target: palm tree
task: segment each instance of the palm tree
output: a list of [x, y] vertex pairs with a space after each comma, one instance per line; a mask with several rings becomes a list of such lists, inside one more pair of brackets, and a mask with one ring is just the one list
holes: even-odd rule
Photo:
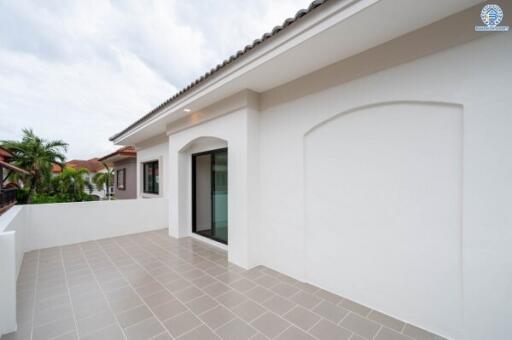
[[105, 191], [106, 198], [107, 197], [110, 201], [110, 189], [113, 183], [114, 177], [114, 172], [106, 163], [102, 163], [106, 170], [106, 172], [100, 172], [96, 173], [92, 179], [92, 181], [95, 185], [98, 191]]
[[13, 155], [12, 163], [17, 166], [30, 172], [30, 174], [20, 178], [27, 189], [27, 201], [30, 202], [34, 192], [43, 192], [46, 188], [47, 180], [51, 175], [51, 169], [54, 163], [64, 168], [65, 156], [63, 152], [66, 152], [68, 144], [61, 140], [56, 140], [48, 141], [35, 135], [32, 129], [22, 129], [23, 135], [21, 141], [17, 141], [9, 140], [0, 142], [1, 146], [10, 151]]
[[86, 188], [92, 194], [93, 186], [87, 176], [89, 173], [87, 169], [83, 168], [77, 169], [70, 167], [65, 167], [61, 173], [53, 178], [52, 181], [53, 192], [63, 198], [73, 202], [88, 200], [85, 192]]

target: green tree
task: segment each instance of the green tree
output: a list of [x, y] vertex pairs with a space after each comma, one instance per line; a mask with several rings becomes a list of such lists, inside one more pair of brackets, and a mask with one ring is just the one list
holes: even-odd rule
[[110, 199], [111, 194], [110, 189], [112, 187], [114, 178], [114, 171], [105, 163], [103, 163], [104, 168], [105, 166], [106, 172], [99, 172], [94, 175], [92, 179], [92, 181], [96, 187], [98, 191], [104, 191], [107, 198]]
[[[88, 177], [89, 172], [84, 168], [77, 169], [69, 167], [65, 167], [62, 172], [53, 178], [52, 178], [51, 182], [53, 190], [53, 194], [65, 201], [72, 202], [88, 200], [91, 192], [92, 194], [93, 186], [89, 180]], [[84, 191], [89, 191], [89, 195]]]
[[0, 142], [1, 146], [9, 150], [13, 155], [12, 163], [17, 166], [30, 172], [30, 175], [26, 175], [17, 177], [23, 182], [26, 191], [27, 201], [30, 202], [34, 193], [41, 193], [48, 190], [49, 181], [53, 164], [59, 165], [64, 169], [65, 156], [64, 154], [67, 150], [68, 144], [61, 140], [53, 140], [49, 141], [35, 135], [32, 129], [22, 129], [23, 135], [21, 141], [8, 140]]

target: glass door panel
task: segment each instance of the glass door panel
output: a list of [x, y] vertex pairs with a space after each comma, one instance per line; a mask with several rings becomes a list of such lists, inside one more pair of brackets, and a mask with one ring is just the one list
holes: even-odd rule
[[228, 200], [227, 202], [228, 194], [227, 150], [216, 152], [213, 154], [212, 185], [212, 206], [213, 204], [212, 223], [214, 237], [227, 243], [228, 235]]
[[215, 240], [227, 244], [228, 240], [228, 160], [227, 149], [219, 149], [192, 155], [193, 199], [193, 232], [198, 234]]

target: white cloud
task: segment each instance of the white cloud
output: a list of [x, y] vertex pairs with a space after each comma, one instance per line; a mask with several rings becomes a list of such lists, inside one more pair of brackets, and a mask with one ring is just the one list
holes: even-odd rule
[[13, 0], [0, 2], [0, 139], [17, 139], [23, 127], [32, 127], [39, 134], [49, 139], [63, 139], [70, 144], [69, 158], [88, 158], [102, 155], [114, 149], [108, 138], [169, 97], [175, 92], [229, 56], [308, 4], [305, 0], [200, 1], [134, 0], [110, 1], [27, 1]]

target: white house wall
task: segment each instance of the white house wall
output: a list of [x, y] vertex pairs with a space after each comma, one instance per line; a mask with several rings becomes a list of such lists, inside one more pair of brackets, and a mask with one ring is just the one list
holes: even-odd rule
[[[169, 148], [167, 139], [165, 136], [161, 136], [136, 146], [137, 152], [137, 165], [136, 169], [137, 177], [137, 197], [142, 198], [169, 197], [169, 182], [166, 177], [169, 169]], [[158, 195], [143, 193], [142, 182], [142, 164], [149, 161], [153, 161], [155, 160], [159, 161], [159, 193]]]
[[[509, 195], [511, 189], [512, 163], [509, 156], [512, 145], [511, 131], [512, 123], [510, 90], [512, 43], [510, 34], [495, 34], [352, 81], [346, 79], [343, 64], [331, 68], [328, 86], [309, 83], [314, 77], [297, 81], [279, 89], [262, 95], [260, 119], [260, 146], [259, 223], [250, 240], [254, 263], [261, 263], [301, 279], [305, 279], [353, 300], [448, 337], [459, 339], [506, 339], [511, 333], [510, 285], [511, 251], [512, 231], [503, 229], [512, 216]], [[333, 118], [354, 110], [349, 119], [364, 119], [355, 125], [345, 118]], [[310, 133], [311, 128], [326, 123], [325, 129]], [[396, 176], [404, 171], [416, 172], [403, 177]], [[339, 86], [332, 83], [337, 74], [340, 80]], [[356, 187], [366, 191], [367, 200]], [[408, 196], [417, 203], [405, 201]], [[378, 181], [394, 180], [395, 184]]]
[[173, 237], [191, 236], [191, 182], [190, 153], [228, 146], [228, 179], [229, 260], [244, 267], [262, 264], [309, 282], [380, 311], [452, 339], [509, 339], [512, 333], [510, 296], [512, 259], [510, 222], [512, 218], [509, 196], [512, 188], [512, 161], [507, 156], [512, 148], [512, 123], [510, 90], [512, 43], [510, 34], [473, 34], [474, 19], [472, 14], [459, 21], [449, 20], [403, 37], [259, 95], [246, 91], [167, 127], [168, 141], [140, 150], [151, 157], [165, 153], [168, 144], [168, 166], [161, 173], [169, 199], [169, 232]]
[[250, 155], [257, 155], [257, 145], [248, 141], [248, 125], [255, 114], [253, 109], [241, 108], [219, 118], [202, 123], [193, 127], [170, 134], [169, 138], [170, 154], [170, 187], [178, 189], [170, 191], [170, 235], [177, 237], [190, 236], [192, 231], [191, 186], [191, 154], [227, 146], [228, 150], [228, 220], [229, 226], [228, 235], [229, 241], [228, 250], [228, 257], [230, 261], [244, 267], [250, 267], [248, 236], [250, 224], [248, 210], [254, 211], [254, 206], [248, 207], [250, 193], [254, 190], [253, 183], [248, 177], [248, 167]]

